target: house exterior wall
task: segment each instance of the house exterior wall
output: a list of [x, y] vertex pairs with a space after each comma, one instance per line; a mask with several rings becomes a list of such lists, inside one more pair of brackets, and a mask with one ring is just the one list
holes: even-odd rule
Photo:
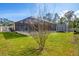
[[9, 29], [15, 30], [15, 28], [14, 24], [8, 26], [4, 25], [6, 26], [0, 25], [0, 32], [10, 32], [11, 30]]
[[0, 26], [0, 32], [2, 32], [2, 26]]
[[31, 30], [30, 26], [28, 24], [24, 23], [22, 23], [16, 22], [15, 25], [15, 31], [27, 31]]
[[57, 24], [56, 29], [56, 31], [63, 32], [67, 32], [68, 30], [68, 25], [66, 24]]
[[51, 24], [51, 31], [56, 31], [56, 24]]
[[0, 32], [9, 32], [10, 31], [8, 26], [0, 26]]

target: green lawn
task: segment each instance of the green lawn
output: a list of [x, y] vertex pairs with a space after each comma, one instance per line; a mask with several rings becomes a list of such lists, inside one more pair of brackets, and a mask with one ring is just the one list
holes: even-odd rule
[[[33, 50], [33, 49], [38, 47], [38, 45], [36, 41], [30, 36], [27, 36], [15, 33], [7, 32], [2, 32], [4, 33], [0, 33], [0, 55], [3, 56], [9, 55], [14, 56], [18, 56], [22, 55], [21, 56], [25, 55], [28, 56], [26, 55], [33, 56], [31, 55], [36, 55], [40, 54], [38, 55], [52, 56], [59, 56], [63, 55], [68, 56], [73, 56], [71, 55], [75, 56], [73, 55], [79, 55], [78, 53], [79, 51], [78, 52], [79, 46], [78, 48], [79, 43], [79, 39], [78, 41], [79, 38], [74, 39], [75, 38], [73, 33], [72, 32], [68, 33], [51, 33], [46, 41], [45, 47], [43, 51], [40, 53]], [[78, 37], [78, 35], [76, 36]]]

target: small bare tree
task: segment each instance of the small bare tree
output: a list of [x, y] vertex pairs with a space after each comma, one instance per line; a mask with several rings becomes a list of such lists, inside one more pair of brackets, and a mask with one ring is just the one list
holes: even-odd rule
[[40, 9], [39, 10], [39, 14], [40, 16], [37, 18], [37, 21], [29, 20], [29, 24], [32, 29], [33, 32], [30, 33], [33, 38], [35, 39], [39, 46], [38, 45], [38, 50], [41, 51], [44, 49], [46, 40], [47, 39], [50, 32], [50, 27], [51, 29], [50, 25], [51, 25], [50, 21], [49, 21], [45, 18], [43, 16], [44, 14], [45, 11], [46, 13], [45, 9], [46, 11], [45, 7], [46, 8], [44, 5], [44, 12], [43, 11], [41, 16], [40, 14], [41, 14]]
[[48, 37], [49, 32], [50, 28], [50, 23], [45, 21], [44, 20], [40, 21], [40, 18], [37, 23], [33, 22], [29, 22], [29, 24], [31, 27], [33, 31], [33, 32], [30, 33], [34, 39], [35, 39], [39, 46], [38, 45], [38, 50], [42, 51], [44, 48], [46, 40]]

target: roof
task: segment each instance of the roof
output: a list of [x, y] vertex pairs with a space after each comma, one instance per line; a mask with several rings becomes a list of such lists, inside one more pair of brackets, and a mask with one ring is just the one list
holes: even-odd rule
[[[42, 22], [52, 23], [52, 21], [48, 21], [47, 19], [36, 18], [31, 16], [32, 17], [28, 17], [22, 20], [18, 21], [18, 23], [28, 23], [26, 24], [33, 23], [44, 23]], [[41, 19], [41, 20], [40, 21], [40, 19]], [[17, 23], [17, 22], [16, 21], [16, 23]]]

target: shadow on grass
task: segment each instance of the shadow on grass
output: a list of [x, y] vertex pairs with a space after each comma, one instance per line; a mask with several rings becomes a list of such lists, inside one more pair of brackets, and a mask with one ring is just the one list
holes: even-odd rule
[[8, 55], [11, 56], [40, 56], [42, 51], [41, 51], [37, 49], [31, 48], [28, 48], [24, 49], [18, 52], [16, 51], [9, 51]]
[[5, 32], [1, 33], [3, 34], [5, 39], [13, 39], [21, 37], [27, 37], [27, 35], [17, 34], [19, 33], [13, 32]]
[[21, 56], [40, 56], [42, 51], [38, 50], [40, 49], [30, 48], [26, 48], [28, 49], [23, 50], [21, 54]]

